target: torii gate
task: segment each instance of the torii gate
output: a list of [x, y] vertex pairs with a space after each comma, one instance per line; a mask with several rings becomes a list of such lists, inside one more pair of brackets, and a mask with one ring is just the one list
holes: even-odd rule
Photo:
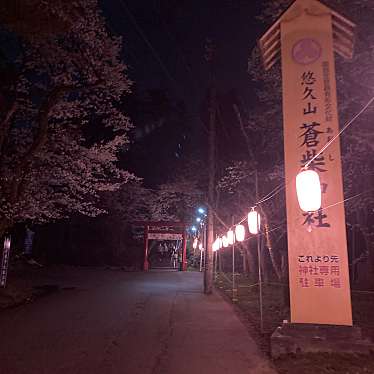
[[148, 250], [148, 243], [150, 239], [163, 240], [182, 240], [182, 271], [187, 271], [187, 265], [186, 246], [187, 242], [186, 237], [186, 224], [182, 222], [158, 221], [138, 221], [133, 224], [144, 227], [144, 254], [143, 271], [149, 271]]

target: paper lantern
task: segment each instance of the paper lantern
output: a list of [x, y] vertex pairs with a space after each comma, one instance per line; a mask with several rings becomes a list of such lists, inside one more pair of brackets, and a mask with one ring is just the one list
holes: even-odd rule
[[196, 237], [193, 242], [193, 249], [196, 249], [198, 245], [198, 240]]
[[237, 241], [240, 242], [244, 241], [245, 237], [245, 227], [242, 225], [237, 225], [235, 228], [235, 236]]
[[258, 233], [260, 229], [260, 225], [261, 221], [260, 216], [254, 209], [248, 214], [248, 224], [249, 230], [251, 234], [258, 234]]
[[311, 212], [318, 211], [321, 207], [321, 188], [320, 179], [318, 173], [312, 170], [303, 170], [298, 174], [296, 178], [296, 182], [297, 196], [300, 208], [305, 212]]
[[229, 245], [228, 240], [226, 236], [223, 236], [222, 239], [222, 246], [226, 248]]
[[213, 243], [212, 247], [213, 251], [214, 252], [219, 250], [220, 249], [219, 246], [219, 238], [217, 238]]
[[10, 248], [10, 246], [11, 242], [9, 237], [6, 237], [4, 240], [4, 249], [9, 250]]
[[227, 233], [227, 234], [226, 238], [227, 236], [228, 245], [233, 245], [235, 241], [234, 231], [230, 229]]

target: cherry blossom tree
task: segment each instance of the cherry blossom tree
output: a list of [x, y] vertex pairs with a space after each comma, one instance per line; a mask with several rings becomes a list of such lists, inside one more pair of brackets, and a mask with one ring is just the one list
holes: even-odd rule
[[[1, 6], [1, 36], [3, 40], [1, 54], [1, 73], [8, 78], [2, 81], [0, 88], [1, 119], [0, 126], [0, 233], [15, 223], [30, 220], [34, 222], [45, 222], [65, 217], [72, 212], [79, 212], [86, 215], [95, 216], [104, 211], [97, 205], [102, 192], [115, 190], [125, 183], [135, 178], [131, 173], [118, 167], [118, 152], [126, 149], [129, 143], [128, 132], [132, 126], [126, 114], [122, 111], [124, 96], [130, 92], [131, 83], [126, 73], [127, 67], [121, 60], [122, 39], [111, 35], [106, 28], [104, 18], [99, 9], [97, 0], [79, 0], [71, 2], [52, 0], [39, 1], [31, 0], [21, 0], [16, 8], [13, 1], [4, 1]], [[16, 44], [17, 48], [9, 53], [7, 46]]]
[[184, 222], [194, 216], [194, 211], [203, 198], [203, 194], [198, 189], [195, 181], [181, 176], [171, 181], [163, 184], [155, 191], [154, 200], [151, 206], [151, 214], [154, 219], [182, 221]]

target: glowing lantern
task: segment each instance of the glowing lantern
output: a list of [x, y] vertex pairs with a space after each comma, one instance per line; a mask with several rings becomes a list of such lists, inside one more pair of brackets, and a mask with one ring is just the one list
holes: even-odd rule
[[226, 236], [223, 236], [222, 239], [222, 246], [226, 248], [229, 245], [228, 240]]
[[5, 238], [4, 243], [4, 248], [5, 250], [9, 250], [10, 249], [10, 245], [11, 243], [10, 238]]
[[235, 236], [237, 241], [240, 242], [244, 241], [245, 237], [245, 227], [242, 225], [237, 225], [235, 228]]
[[199, 249], [200, 251], [203, 250], [203, 246], [201, 242], [199, 245]]
[[235, 241], [234, 231], [230, 229], [227, 233], [227, 234], [226, 238], [227, 236], [228, 245], [233, 245]]
[[196, 237], [193, 242], [193, 249], [196, 249], [198, 245], [198, 240]]
[[319, 210], [321, 207], [321, 190], [320, 179], [318, 173], [312, 170], [303, 170], [297, 175], [296, 180], [296, 185], [298, 201], [301, 209], [306, 212], [311, 212]]
[[214, 252], [219, 250], [220, 249], [219, 246], [219, 238], [217, 238], [213, 243], [212, 248]]
[[253, 208], [252, 210], [248, 215], [248, 224], [249, 230], [251, 234], [258, 234], [258, 233], [260, 229], [260, 222], [261, 224], [260, 216]]

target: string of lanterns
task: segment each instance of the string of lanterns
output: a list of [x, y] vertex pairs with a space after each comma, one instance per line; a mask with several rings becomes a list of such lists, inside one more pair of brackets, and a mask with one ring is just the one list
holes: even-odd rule
[[[229, 229], [226, 235], [218, 236], [213, 243], [213, 252], [217, 251], [222, 248], [225, 248], [232, 245], [236, 242], [243, 242], [245, 239], [245, 226], [241, 224], [238, 224], [233, 227]], [[258, 234], [260, 230], [260, 214], [253, 207], [251, 211], [248, 215], [248, 228], [250, 233], [254, 235]]]
[[[296, 177], [296, 188], [297, 196], [300, 208], [305, 212], [311, 212], [318, 211], [321, 207], [322, 199], [322, 195], [320, 179], [318, 173], [305, 167], [299, 173]], [[242, 223], [246, 220], [244, 219], [229, 229], [226, 235], [218, 236], [212, 245], [213, 252], [215, 252], [222, 248], [225, 248], [232, 245], [236, 242], [242, 242], [245, 240], [246, 232], [244, 225]], [[261, 217], [256, 207], [252, 207], [246, 218], [248, 225], [249, 232], [253, 235], [258, 235], [261, 227]], [[193, 242], [193, 249], [203, 250], [203, 244], [199, 242], [198, 238], [195, 238]]]
[[[317, 211], [321, 208], [322, 200], [322, 195], [320, 179], [318, 173], [309, 169], [310, 164], [335, 141], [342, 135], [342, 133], [364, 113], [374, 101], [374, 95], [354, 117], [345, 124], [338, 134], [333, 137], [305, 166], [298, 174], [296, 177], [296, 191], [300, 209], [307, 213]], [[251, 212], [241, 221], [235, 227], [235, 232], [233, 236], [233, 230], [229, 230], [227, 236], [217, 237], [216, 241], [213, 244], [213, 251], [216, 251], [223, 247], [227, 247], [230, 243], [236, 241], [240, 242], [245, 240], [245, 231], [244, 227], [241, 223], [248, 219], [249, 232], [255, 235], [259, 234], [261, 219], [259, 214], [253, 207]], [[281, 189], [278, 185], [271, 193], [267, 195], [256, 204], [258, 205], [272, 198], [282, 190], [285, 186]]]
[[[321, 207], [322, 195], [320, 179], [318, 173], [305, 167], [296, 177], [296, 184], [297, 196], [300, 208], [305, 212], [311, 212], [318, 211]], [[225, 248], [237, 242], [243, 242], [245, 239], [245, 228], [242, 220], [240, 223], [229, 229], [226, 235], [218, 236], [212, 246], [213, 252], [215, 252], [222, 248]], [[257, 208], [253, 206], [247, 217], [249, 232], [254, 235], [258, 235], [261, 228], [261, 218], [260, 213], [255, 209]]]

